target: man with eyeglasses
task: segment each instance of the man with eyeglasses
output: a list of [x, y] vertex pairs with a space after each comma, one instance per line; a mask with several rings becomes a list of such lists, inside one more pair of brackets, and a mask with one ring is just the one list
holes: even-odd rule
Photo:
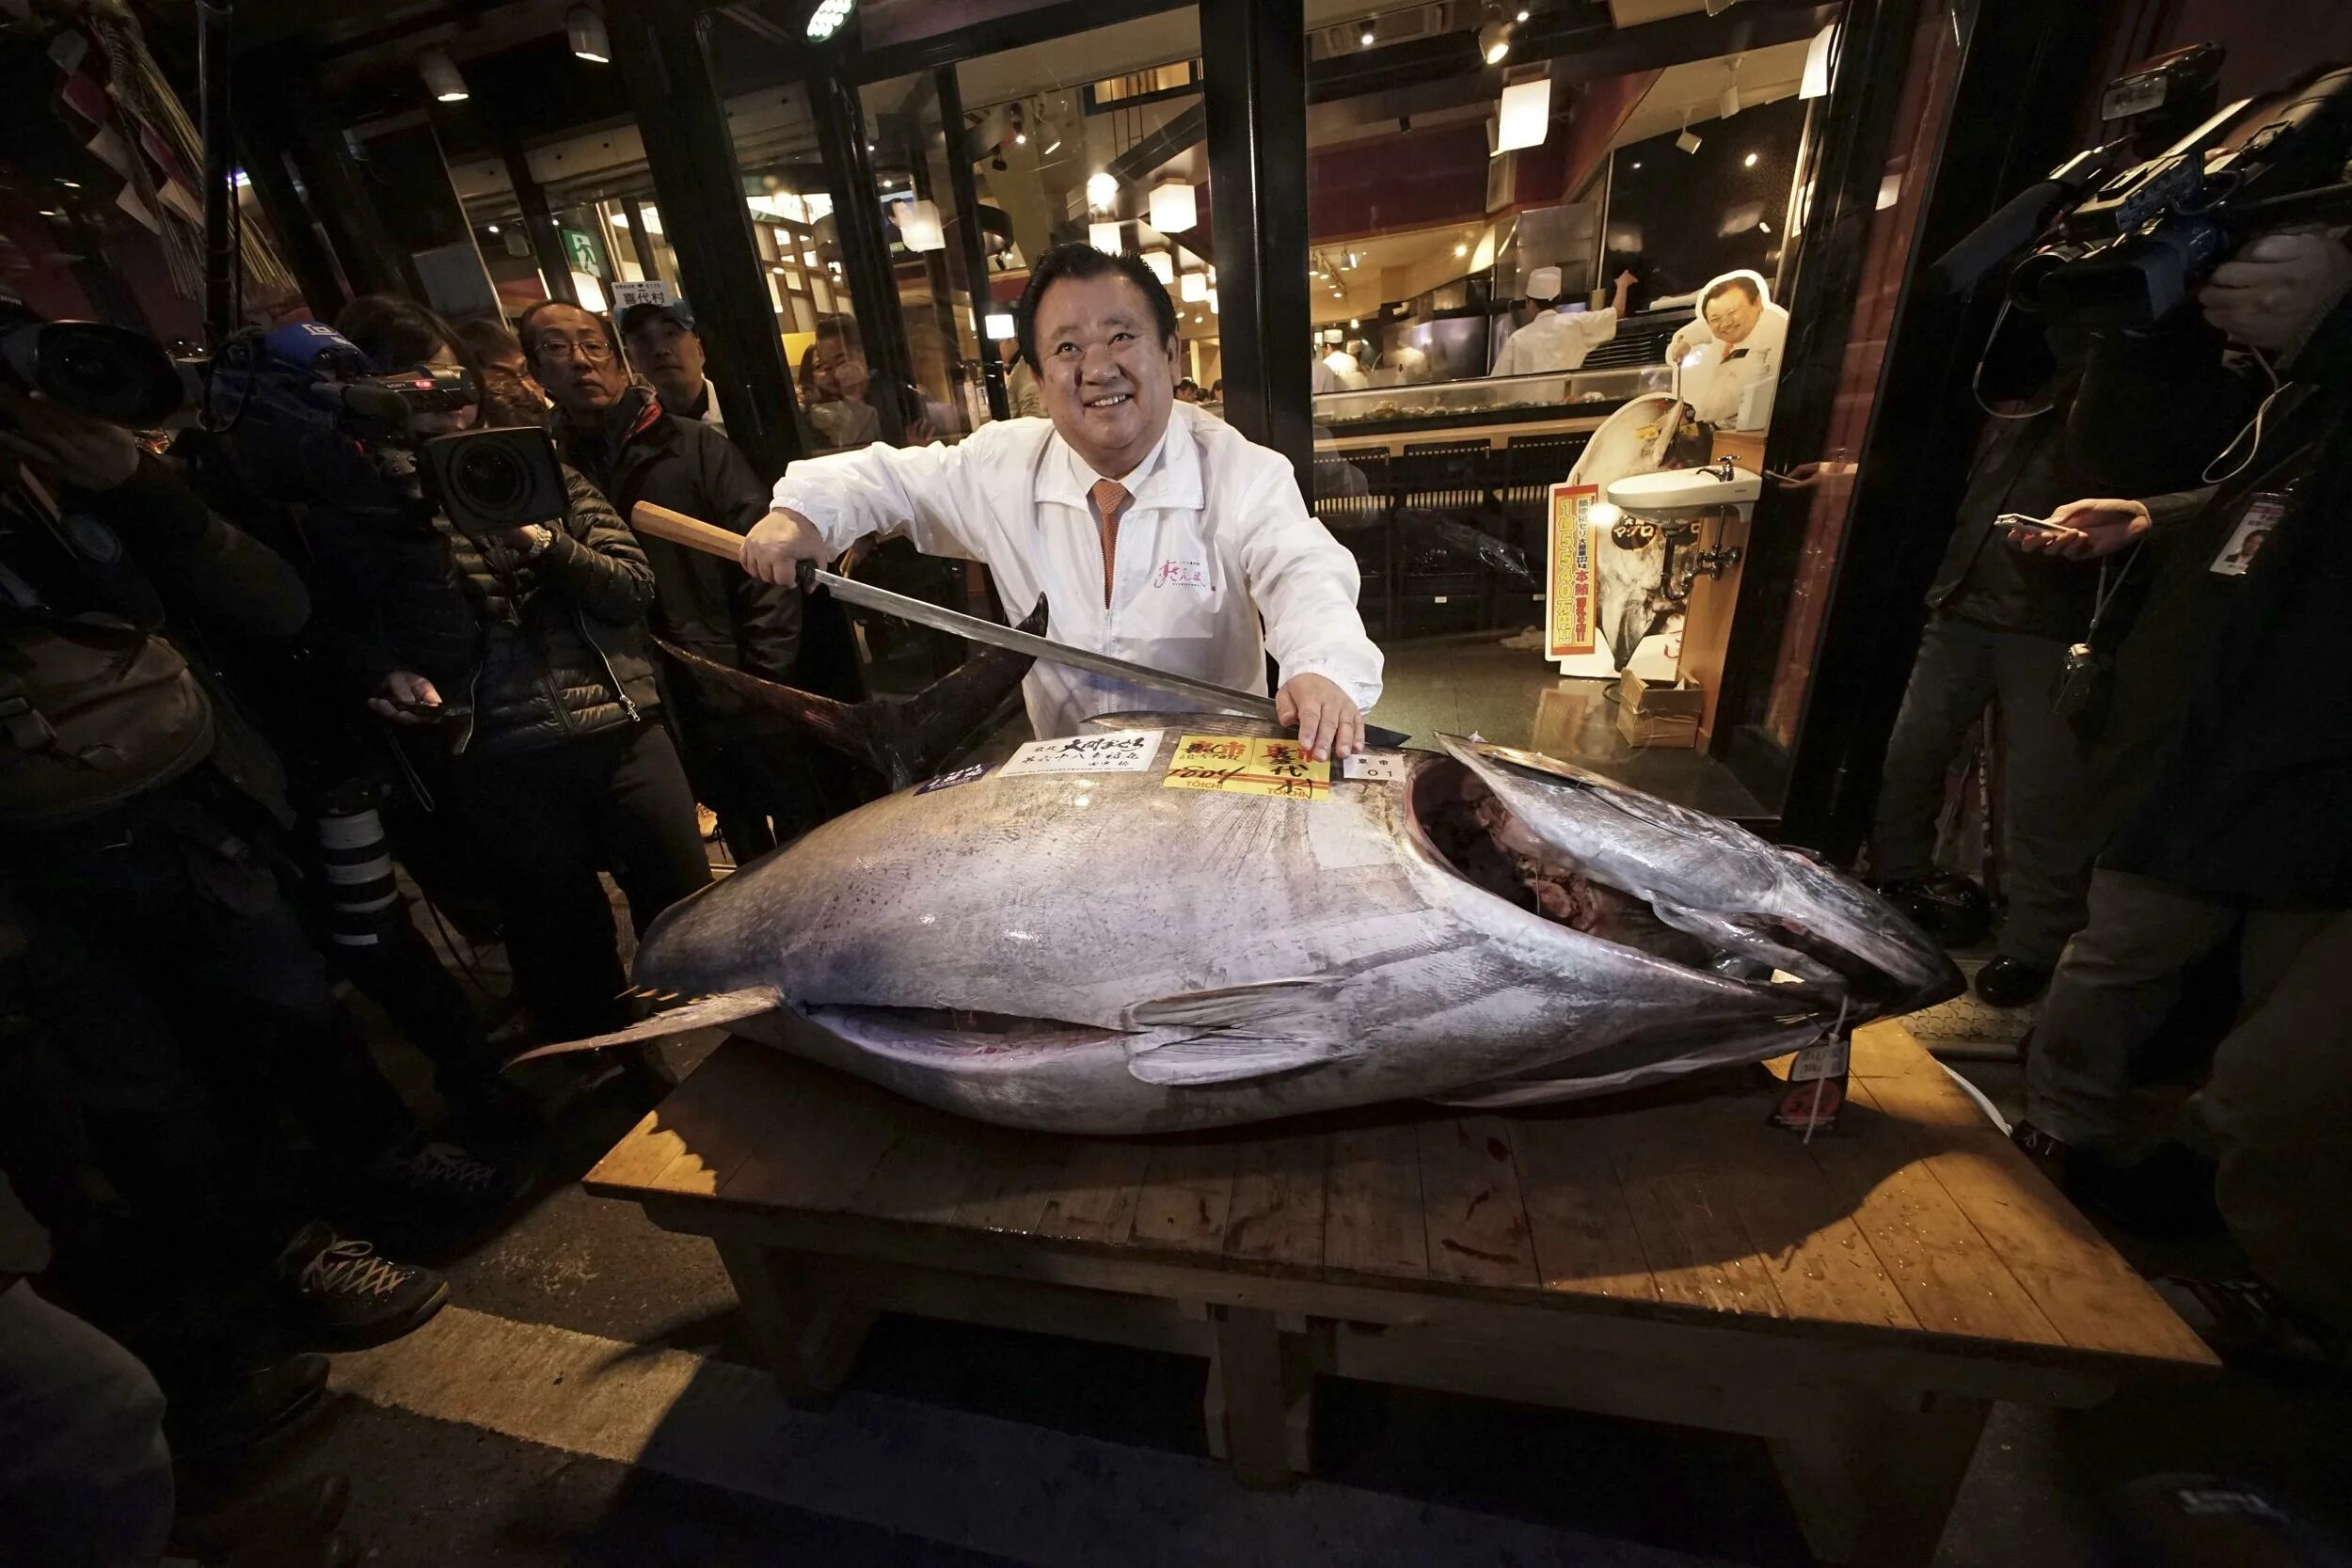
[[[652, 388], [630, 384], [608, 323], [574, 304], [548, 301], [531, 308], [517, 326], [532, 372], [555, 404], [553, 433], [567, 462], [597, 486], [625, 519], [642, 499], [746, 532], [768, 510], [769, 489], [718, 425], [676, 416]], [[673, 715], [697, 796], [717, 814], [722, 834], [739, 864], [765, 852], [804, 824], [814, 809], [805, 763], [774, 717], [752, 710], [733, 692], [681, 672], [672, 672]], [[663, 639], [714, 662], [771, 680], [794, 682], [802, 628], [802, 605], [797, 588], [756, 580], [717, 559], [658, 539], [640, 538], [655, 575], [654, 626]]]

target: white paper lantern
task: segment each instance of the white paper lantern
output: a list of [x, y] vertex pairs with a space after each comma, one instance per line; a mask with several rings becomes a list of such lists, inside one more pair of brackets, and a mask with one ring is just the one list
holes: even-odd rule
[[984, 317], [985, 335], [991, 341], [1001, 341], [1012, 340], [1017, 337], [1015, 318], [1009, 313], [992, 311]]
[[1180, 232], [1192, 229], [1198, 222], [1197, 195], [1191, 183], [1179, 180], [1170, 180], [1152, 186], [1149, 200], [1150, 221], [1152, 227], [1164, 232]]
[[1827, 97], [1831, 85], [1831, 58], [1837, 29], [1834, 22], [1817, 34], [1809, 43], [1803, 70], [1799, 96], [1802, 101]]
[[1200, 303], [1208, 297], [1209, 286], [1205, 273], [1195, 271], [1183, 274], [1179, 280], [1179, 292], [1181, 299], [1188, 303]]
[[946, 245], [942, 216], [936, 203], [928, 199], [915, 199], [899, 204], [898, 225], [902, 241], [911, 251], [923, 252], [943, 250]]
[[1548, 135], [1552, 87], [1549, 77], [1506, 86], [1501, 97], [1497, 153], [1542, 145]]
[[1142, 252], [1142, 259], [1152, 273], [1164, 285], [1173, 283], [1175, 279], [1173, 261], [1169, 252], [1164, 249], [1153, 249]]
[[1120, 252], [1121, 225], [1115, 222], [1095, 222], [1089, 225], [1089, 243], [1095, 248], [1107, 254], [1115, 255]]

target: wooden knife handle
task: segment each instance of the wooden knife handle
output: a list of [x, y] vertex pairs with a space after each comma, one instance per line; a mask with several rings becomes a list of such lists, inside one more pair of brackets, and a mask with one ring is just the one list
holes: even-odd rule
[[632, 507], [629, 522], [638, 532], [739, 563], [743, 535], [656, 503], [641, 500]]

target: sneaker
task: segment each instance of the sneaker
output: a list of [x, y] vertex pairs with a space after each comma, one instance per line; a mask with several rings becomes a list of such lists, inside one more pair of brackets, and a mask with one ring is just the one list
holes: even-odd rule
[[1975, 994], [1989, 1006], [2003, 1008], [2022, 1006], [2040, 998], [2047, 989], [2054, 971], [2006, 957], [1995, 956], [1979, 968], [1974, 982]]
[[330, 1368], [325, 1355], [299, 1353], [223, 1383], [197, 1388], [168, 1387], [165, 1432], [176, 1459], [211, 1459], [246, 1452], [300, 1419], [323, 1402]]
[[697, 801], [696, 810], [698, 834], [705, 843], [715, 842], [721, 833], [719, 820], [714, 810]]
[[2327, 1325], [2305, 1313], [2260, 1278], [2203, 1279], [2170, 1275], [2152, 1282], [2160, 1295], [2227, 1362], [2286, 1368], [2352, 1370], [2344, 1339]]
[[1971, 946], [1984, 940], [1992, 927], [1992, 907], [1981, 887], [1968, 878], [1955, 874], [1939, 874], [1925, 878], [1901, 879], [1881, 882], [1877, 887], [1879, 895], [1947, 949]]
[[2215, 1169], [2212, 1162], [2179, 1142], [2168, 1140], [2136, 1162], [2123, 1165], [2095, 1151], [2068, 1145], [2028, 1121], [2021, 1120], [2011, 1128], [2010, 1139], [2054, 1186], [2078, 1208], [2143, 1241], [2178, 1241], [2220, 1233], [2225, 1227], [2213, 1195]]
[[423, 1199], [441, 1207], [460, 1209], [498, 1208], [514, 1197], [528, 1184], [529, 1171], [516, 1165], [504, 1165], [482, 1159], [457, 1144], [417, 1135], [391, 1149], [373, 1163], [367, 1173], [375, 1183], [406, 1196]]
[[324, 1222], [313, 1222], [299, 1231], [278, 1259], [277, 1275], [291, 1294], [298, 1323], [327, 1349], [358, 1349], [386, 1342], [424, 1324], [446, 1304], [450, 1293], [445, 1279], [433, 1270], [382, 1259], [368, 1241], [341, 1237]]

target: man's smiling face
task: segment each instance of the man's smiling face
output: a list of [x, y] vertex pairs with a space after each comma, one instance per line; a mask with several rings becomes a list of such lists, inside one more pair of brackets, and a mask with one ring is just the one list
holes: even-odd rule
[[1091, 277], [1064, 277], [1051, 281], [1037, 305], [1033, 325], [1041, 392], [1057, 431], [1098, 474], [1119, 478], [1136, 467], [1160, 439], [1169, 418], [1177, 372], [1177, 345], [1172, 338], [1164, 341], [1150, 301], [1131, 279], [1116, 272]]

